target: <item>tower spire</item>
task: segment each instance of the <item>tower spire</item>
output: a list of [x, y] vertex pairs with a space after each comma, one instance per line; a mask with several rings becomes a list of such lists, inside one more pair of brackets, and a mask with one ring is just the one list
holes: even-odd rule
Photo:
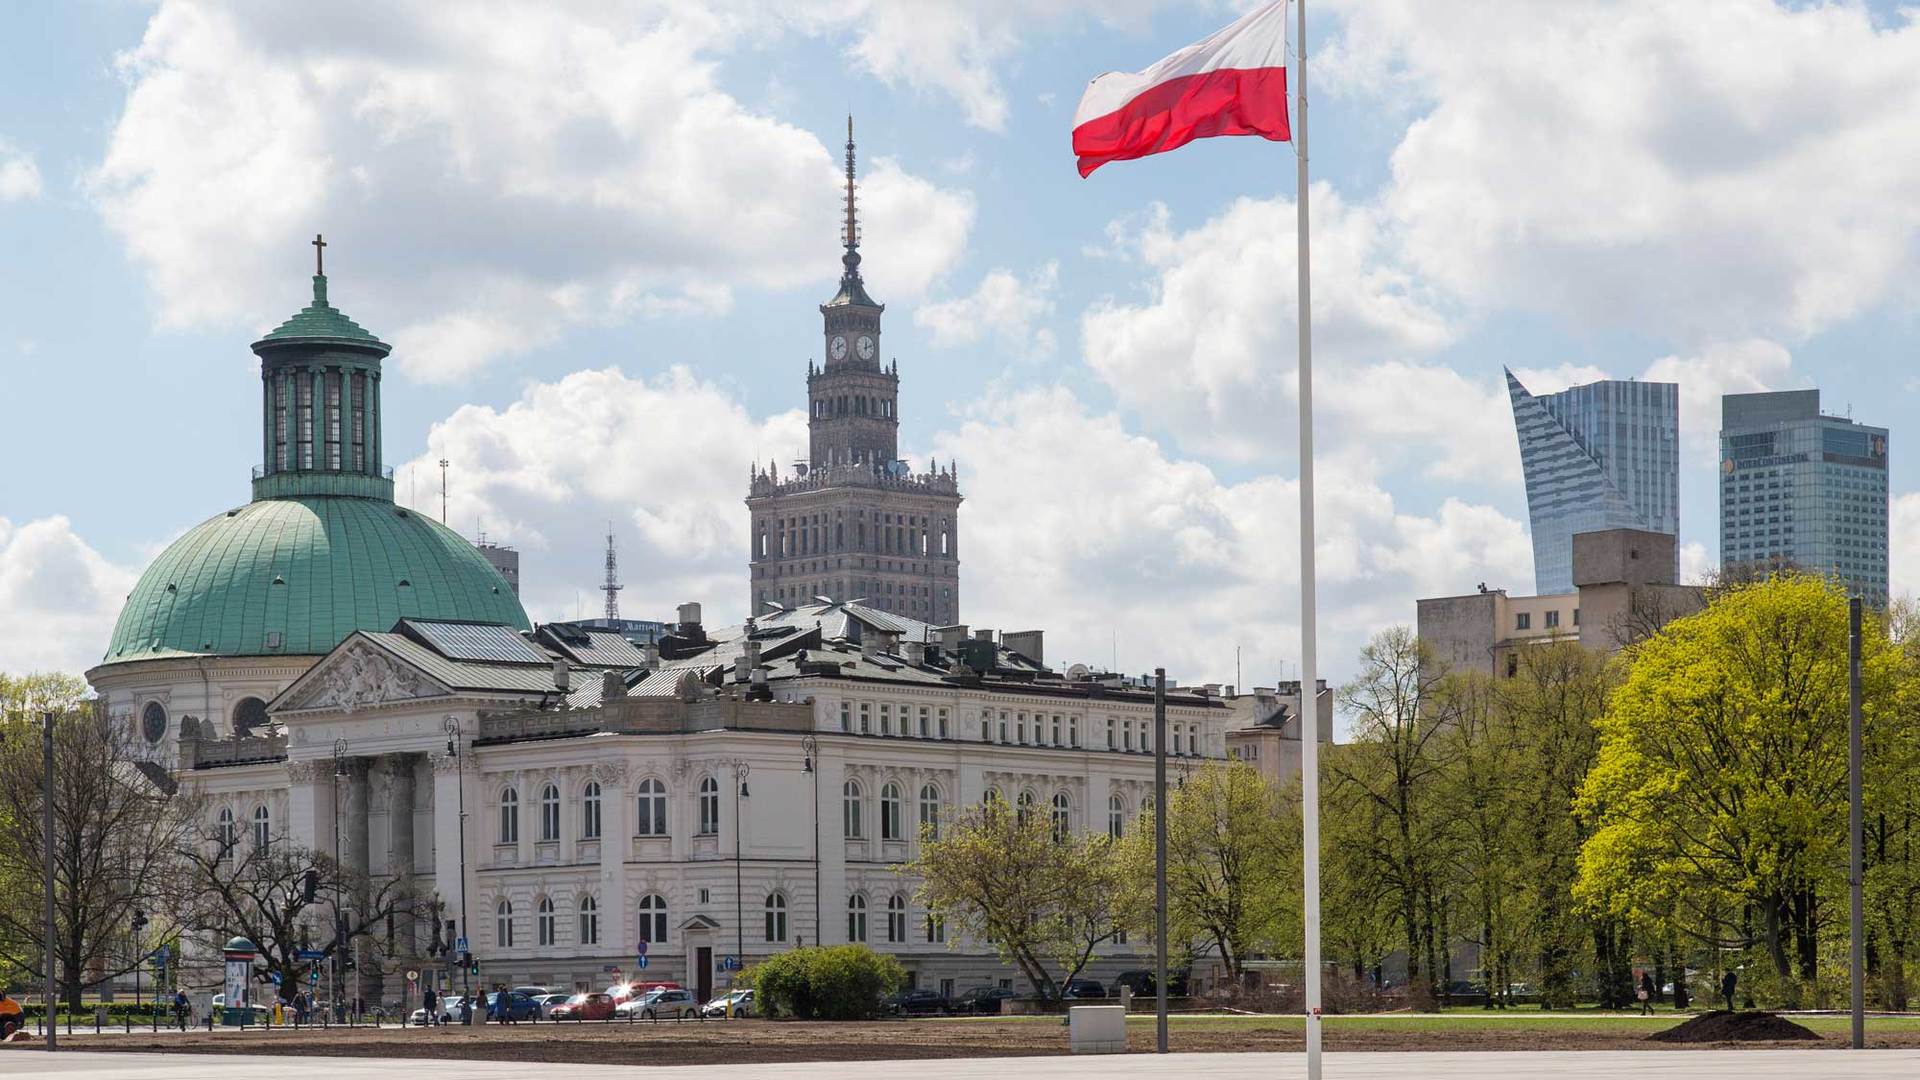
[[605, 606], [605, 618], [611, 621], [619, 620], [617, 594], [623, 587], [618, 580], [614, 533], [610, 521], [605, 560], [605, 579], [601, 589], [606, 595]]
[[856, 148], [853, 132], [853, 117], [849, 114], [847, 124], [847, 141], [845, 145], [845, 180], [843, 236], [845, 277], [857, 281], [859, 277], [858, 267], [860, 262], [858, 250], [860, 236], [857, 219], [856, 180]]

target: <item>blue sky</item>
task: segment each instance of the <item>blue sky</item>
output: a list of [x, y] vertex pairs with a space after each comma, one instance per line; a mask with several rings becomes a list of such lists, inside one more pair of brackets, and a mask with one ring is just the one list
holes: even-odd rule
[[[884, 350], [901, 364], [903, 450], [960, 461], [966, 618], [975, 625], [1048, 627], [1050, 655], [1230, 682], [1239, 645], [1248, 683], [1282, 677], [1297, 656], [1292, 429], [1292, 157], [1287, 145], [1221, 139], [1077, 178], [1067, 140], [1080, 86], [1101, 69], [1138, 68], [1224, 24], [1240, 5], [1199, 1], [656, 3], [610, 15], [594, 5], [399, 6], [102, 2], [9, 9], [0, 20], [0, 480], [0, 594], [16, 626], [0, 633], [0, 667], [83, 666], [96, 656], [131, 577], [172, 536], [242, 499], [259, 440], [251, 339], [305, 302], [313, 232], [326, 232], [334, 303], [395, 344], [385, 435], [403, 497], [438, 505], [431, 459], [453, 459], [453, 526], [520, 545], [530, 611], [555, 618], [592, 603], [605, 524], [621, 535], [629, 613], [659, 616], [687, 598], [734, 619], [743, 613], [746, 463], [795, 454], [805, 362], [820, 355], [817, 311], [838, 273], [834, 176], [848, 111], [859, 129], [870, 291], [888, 304]], [[1901, 435], [1913, 406], [1920, 36], [1895, 9], [1717, 0], [1656, 11], [1598, 3], [1481, 5], [1436, 21], [1423, 4], [1326, 2], [1313, 8], [1312, 112], [1326, 666], [1342, 677], [1368, 631], [1411, 618], [1413, 598], [1491, 583], [1530, 589], [1524, 502], [1499, 368], [1513, 365], [1538, 393], [1597, 376], [1677, 378], [1686, 404], [1682, 528], [1689, 569], [1715, 561], [1712, 418], [1720, 391], [1819, 385], [1828, 408], [1893, 428], [1895, 593], [1909, 591], [1906, 523], [1920, 521]]]

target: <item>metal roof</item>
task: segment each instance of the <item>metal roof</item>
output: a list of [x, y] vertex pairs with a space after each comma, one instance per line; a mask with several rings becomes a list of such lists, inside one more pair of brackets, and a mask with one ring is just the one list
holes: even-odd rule
[[532, 646], [513, 629], [499, 624], [410, 619], [400, 621], [398, 629], [422, 640], [442, 655], [452, 660], [524, 664], [551, 665], [552, 657]]

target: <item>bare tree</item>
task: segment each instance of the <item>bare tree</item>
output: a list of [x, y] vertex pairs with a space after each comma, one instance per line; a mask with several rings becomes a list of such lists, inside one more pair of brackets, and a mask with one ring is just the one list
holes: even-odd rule
[[[53, 793], [54, 833], [51, 855], [55, 882], [54, 967], [62, 998], [69, 1009], [79, 1009], [83, 991], [126, 974], [141, 963], [145, 953], [128, 932], [135, 911], [153, 907], [172, 868], [170, 857], [191, 824], [182, 798], [161, 791], [137, 769], [114, 725], [89, 702], [63, 708], [55, 720]], [[44, 980], [40, 890], [49, 853], [42, 839], [44, 765], [39, 727], [18, 717], [8, 721], [0, 752], [0, 846], [0, 963]]]

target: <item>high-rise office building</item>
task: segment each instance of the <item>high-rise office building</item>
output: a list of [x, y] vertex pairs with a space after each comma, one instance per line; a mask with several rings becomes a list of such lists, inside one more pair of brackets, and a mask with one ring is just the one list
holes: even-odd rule
[[1507, 369], [1506, 378], [1519, 441], [1534, 553], [1537, 594], [1548, 595], [1573, 592], [1572, 537], [1577, 533], [1623, 528], [1678, 535], [1678, 386], [1671, 383], [1607, 380], [1574, 387], [1554, 394], [1535, 396]]
[[1720, 440], [1720, 550], [1724, 572], [1791, 566], [1835, 575], [1846, 587], [1880, 608], [1887, 603], [1889, 555], [1888, 430], [1856, 423], [1849, 418], [1821, 415], [1818, 390], [1723, 395], [1723, 419]]

